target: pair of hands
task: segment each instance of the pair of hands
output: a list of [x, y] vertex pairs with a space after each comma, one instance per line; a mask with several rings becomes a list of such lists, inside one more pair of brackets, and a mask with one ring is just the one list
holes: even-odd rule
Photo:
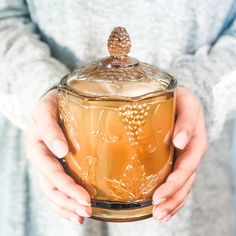
[[[83, 224], [84, 217], [91, 217], [91, 200], [87, 191], [76, 183], [72, 178], [65, 173], [63, 168], [57, 158], [63, 158], [69, 151], [67, 142], [61, 129], [58, 123], [58, 114], [57, 91], [53, 90], [45, 95], [39, 102], [35, 108], [30, 119], [30, 123], [27, 146], [27, 157], [38, 172], [40, 179], [40, 184], [44, 194], [52, 208], [60, 215], [77, 223]], [[185, 203], [194, 181], [198, 166], [207, 149], [207, 138], [205, 128], [203, 112], [199, 102], [189, 91], [182, 87], [178, 87], [177, 92], [176, 105], [177, 109], [176, 120], [173, 137], [173, 143], [177, 150], [178, 157], [175, 163], [173, 172], [169, 175], [167, 179], [155, 192], [153, 196], [153, 214], [154, 218], [164, 223], [179, 211]]]

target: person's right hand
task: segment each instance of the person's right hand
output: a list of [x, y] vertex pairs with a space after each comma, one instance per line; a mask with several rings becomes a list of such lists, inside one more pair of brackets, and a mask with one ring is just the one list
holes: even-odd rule
[[34, 110], [30, 119], [27, 146], [27, 157], [29, 160], [39, 173], [40, 182], [43, 192], [53, 209], [60, 215], [75, 222], [82, 224], [83, 222], [83, 217], [91, 217], [91, 200], [87, 191], [83, 188], [75, 183], [73, 179], [65, 173], [63, 168], [57, 158], [62, 158], [68, 153], [68, 145], [61, 129], [58, 123], [58, 113], [57, 92], [56, 90], [52, 90], [45, 95], [38, 103]]

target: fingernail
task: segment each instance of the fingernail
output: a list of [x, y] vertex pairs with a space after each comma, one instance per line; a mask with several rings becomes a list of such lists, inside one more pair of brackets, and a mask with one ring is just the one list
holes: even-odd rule
[[157, 217], [157, 221], [158, 219], [159, 221], [165, 217], [166, 217], [168, 213], [165, 211], [163, 211], [159, 213]]
[[79, 223], [82, 225], [84, 221], [84, 218], [83, 217], [79, 217]]
[[91, 203], [88, 202], [81, 199], [78, 199], [77, 197], [76, 201], [81, 205], [86, 206], [91, 206]]
[[161, 204], [166, 201], [166, 198], [162, 198], [158, 199], [152, 202], [153, 205], [157, 205]]
[[79, 216], [86, 217], [90, 217], [91, 216], [91, 212], [87, 209], [78, 209], [75, 211]]
[[77, 224], [81, 224], [80, 219], [78, 221], [78, 218], [74, 217], [69, 219], [71, 220], [69, 221], [71, 221]]
[[57, 139], [53, 141], [52, 144], [53, 153], [59, 158], [61, 158], [65, 157], [68, 151], [67, 144], [66, 146], [65, 142], [59, 139]]
[[188, 136], [186, 132], [182, 131], [181, 132], [177, 134], [174, 138], [173, 142], [175, 147], [181, 149], [181, 150], [184, 149], [187, 144], [188, 140]]
[[160, 223], [164, 223], [168, 221], [171, 217], [170, 213], [169, 215], [168, 215], [161, 220]]

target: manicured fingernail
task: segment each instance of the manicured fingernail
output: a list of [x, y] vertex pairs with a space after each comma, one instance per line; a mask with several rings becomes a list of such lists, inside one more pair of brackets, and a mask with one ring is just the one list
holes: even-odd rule
[[157, 205], [161, 204], [166, 201], [166, 198], [161, 198], [159, 199], [158, 199], [152, 202], [154, 204], [152, 205]]
[[160, 223], [164, 223], [168, 221], [171, 217], [170, 213], [169, 215], [168, 215], [161, 220]]
[[66, 146], [65, 142], [59, 139], [57, 139], [53, 141], [52, 144], [53, 153], [59, 158], [61, 158], [65, 157], [68, 151], [67, 144]]
[[79, 216], [86, 217], [90, 217], [91, 216], [91, 212], [87, 209], [77, 209], [76, 212]]
[[175, 147], [181, 149], [181, 150], [184, 149], [187, 144], [188, 140], [188, 136], [186, 132], [182, 131], [181, 132], [177, 134], [174, 138], [173, 142]]
[[81, 225], [83, 224], [84, 220], [84, 218], [83, 217], [79, 217], [79, 221]]
[[157, 221], [158, 219], [159, 221], [165, 217], [167, 216], [168, 212], [164, 211], [163, 211], [159, 213], [157, 217]]
[[86, 206], [91, 206], [91, 203], [88, 202], [81, 199], [78, 199], [77, 197], [76, 201], [81, 205]]
[[78, 217], [72, 217], [74, 218], [70, 218], [70, 222], [71, 221], [77, 224], [81, 224], [80, 219], [76, 218]]

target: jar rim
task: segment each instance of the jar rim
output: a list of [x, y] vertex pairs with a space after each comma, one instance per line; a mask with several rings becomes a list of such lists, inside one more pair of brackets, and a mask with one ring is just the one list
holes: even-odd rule
[[88, 100], [96, 100], [115, 101], [138, 101], [154, 97], [162, 96], [168, 94], [168, 93], [172, 93], [176, 90], [177, 86], [177, 80], [173, 76], [166, 72], [164, 72], [166, 76], [168, 76], [170, 79], [168, 86], [164, 89], [146, 93], [142, 95], [129, 97], [130, 96], [114, 96], [110, 94], [111, 95], [91, 95], [83, 94], [68, 85], [68, 78], [70, 74], [65, 75], [61, 80], [58, 86], [57, 87], [58, 91], [64, 91], [70, 94], [83, 99]]

